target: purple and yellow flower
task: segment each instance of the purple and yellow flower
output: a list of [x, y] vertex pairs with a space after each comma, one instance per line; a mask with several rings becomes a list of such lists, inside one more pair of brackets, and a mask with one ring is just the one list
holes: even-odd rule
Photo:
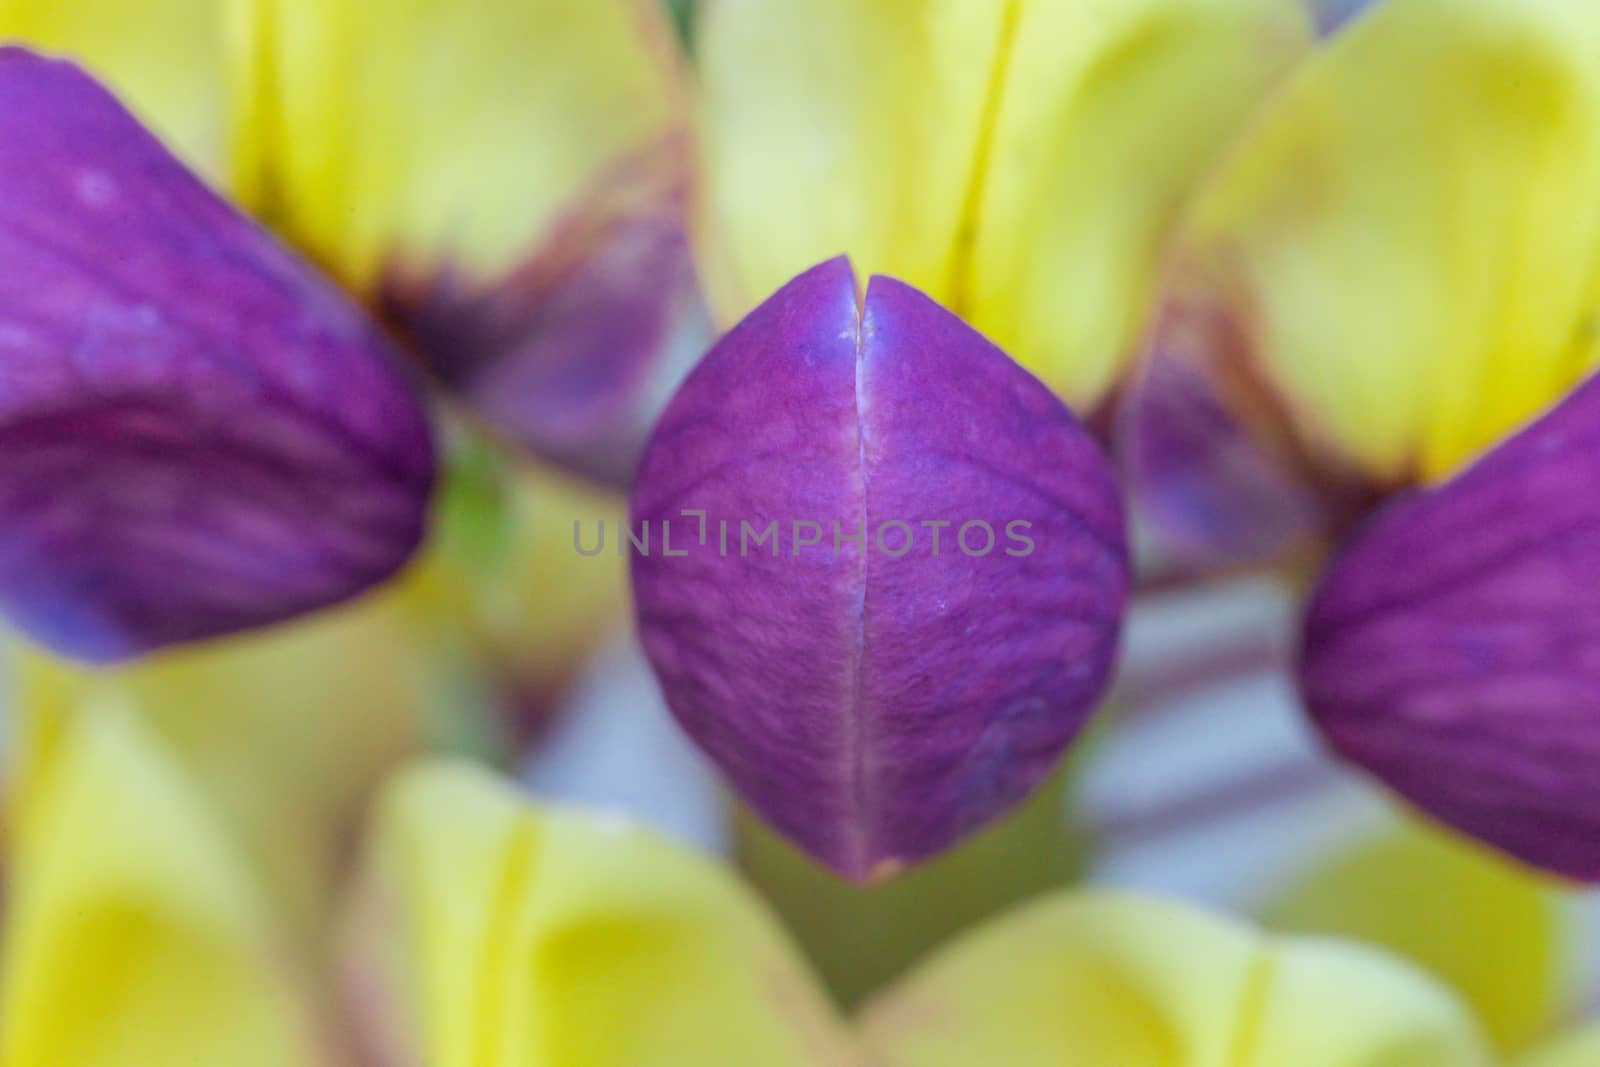
[[1192, 191], [1263, 97], [1308, 49], [1315, 35], [1314, 7], [1300, 0], [1129, 0], [1123, 3], [955, 2], [929, 0], [781, 2], [709, 0], [697, 20], [706, 197], [701, 221], [708, 290], [722, 325], [730, 326], [790, 278], [815, 263], [846, 253], [864, 273], [902, 278], [969, 322], [1086, 416], [1097, 412], [1134, 356], [1160, 281], [1168, 235]]
[[[1063, 399], [1091, 420], [1102, 413], [1134, 356], [1161, 279], [1167, 237], [1199, 179], [1316, 34], [1315, 12], [1300, 0], [1150, 0], [1114, 5], [823, 2], [808, 4], [709, 2], [697, 12], [699, 154], [704, 186], [696, 241], [716, 317], [732, 330], [689, 377], [658, 425], [633, 492], [635, 521], [663, 525], [679, 512], [701, 523], [688, 560], [659, 549], [633, 567], [642, 634], [675, 713], [757, 810], [814, 855], [855, 878], [880, 877], [935, 854], [1013, 805], [1044, 780], [1096, 704], [1109, 675], [1129, 582], [1122, 514], [1110, 466]], [[778, 561], [752, 559], [743, 530], [776, 524], [793, 542]], [[1019, 551], [964, 552], [968, 527], [1024, 533]], [[863, 295], [841, 255], [871, 278]], [[802, 547], [800, 525], [822, 533]]]
[[[0, 603], [0, 613], [64, 660], [19, 647], [7, 795], [0, 1060], [7, 1067], [204, 1063], [247, 1067], [1055, 1067], [1575, 1067], [1600, 1055], [1575, 974], [1578, 891], [1499, 854], [1575, 879], [1600, 880], [1600, 674], [1592, 584], [1600, 575], [1596, 251], [1600, 244], [1600, 15], [1587, 0], [707, 0], [696, 7], [696, 75], [656, 0], [158, 0], [150, 5], [1, 2], [0, 159]], [[955, 848], [1034, 794], [1026, 818], [875, 900], [965, 916], [1022, 895], [982, 864], [1065, 833], [1060, 760], [1107, 697], [1136, 576], [1116, 458], [1158, 562], [1316, 564], [1294, 677], [1321, 735], [1425, 812], [1499, 852], [1384, 810], [1380, 828], [1324, 840], [1314, 819], [1296, 823], [1297, 862], [1272, 864], [1263, 837], [1246, 842], [1264, 930], [1162, 897], [1068, 884], [965, 932], [893, 981], [841, 988], [739, 877], [616, 816], [552, 807], [441, 749], [510, 761], [632, 592], [639, 639], [666, 706], [754, 812], [825, 868], [771, 891], [783, 864], [742, 857], [775, 903], [822, 884], [867, 901], [880, 880]], [[1095, 878], [1124, 843], [1093, 822], [1096, 784], [1139, 801], [1114, 723], [1101, 782], [1069, 791]], [[1250, 758], [1210, 719], [1187, 740], [1237, 766]], [[1160, 738], [1162, 785], [1192, 785], [1182, 741]], [[605, 693], [610, 730], [656, 695]], [[581, 529], [611, 525], [613, 552], [585, 552]]]
[[[419, 548], [427, 523], [437, 457], [419, 384], [430, 375], [497, 432], [533, 452], [608, 481], [626, 476], [660, 394], [698, 349], [704, 330], [683, 228], [690, 189], [675, 39], [652, 4], [606, 3], [475, 4], [401, 11], [389, 5], [171, 3], [157, 14], [86, 4], [11, 4], [0, 10], [0, 33], [71, 56], [81, 67], [11, 47], [0, 64], [1, 169], [8, 191], [0, 220], [0, 339], [8, 366], [3, 421], [11, 437], [0, 598], [10, 619], [57, 651], [107, 661], [291, 619], [386, 582]], [[132, 114], [86, 71], [127, 95]], [[526, 62], [530, 41], [551, 61]], [[141, 125], [147, 119], [183, 161]]]
[[1145, 513], [1181, 547], [1213, 560], [1338, 550], [1323, 572], [1306, 615], [1299, 681], [1313, 718], [1331, 745], [1433, 816], [1533, 864], [1582, 880], [1600, 879], [1600, 692], [1591, 652], [1600, 468], [1594, 459], [1595, 257], [1600, 247], [1600, 212], [1592, 193], [1600, 172], [1600, 14], [1582, 1], [1388, 0], [1351, 19], [1287, 81], [1196, 199], [1175, 244], [1172, 302], [1127, 419], [1128, 469]]

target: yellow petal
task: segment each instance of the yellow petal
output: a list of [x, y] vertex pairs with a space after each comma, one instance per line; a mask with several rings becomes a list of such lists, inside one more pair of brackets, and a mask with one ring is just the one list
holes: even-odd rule
[[10, 39], [37, 49], [72, 57], [102, 80], [184, 159], [202, 173], [219, 175], [223, 153], [229, 36], [224, 0], [0, 0], [0, 40]]
[[1259, 101], [1310, 43], [1299, 0], [1153, 0], [1064, 3], [1023, 1], [980, 190], [974, 194], [972, 248], [950, 299], [973, 323], [1083, 409], [1104, 395], [1135, 349], [1147, 324], [1171, 232], [1191, 194]]
[[816, 0], [808, 3], [756, 2], [706, 4], [697, 25], [697, 52], [703, 87], [703, 132], [710, 233], [726, 263], [713, 262], [708, 274], [719, 316], [730, 325], [800, 270], [844, 252], [852, 256], [861, 278], [877, 271], [894, 275], [947, 300], [964, 208], [983, 138], [988, 94], [1015, 31], [1013, 3], [970, 3], [963, 0]]
[[398, 781], [386, 797], [370, 858], [372, 877], [352, 960], [368, 1003], [400, 1000], [387, 1016], [390, 1023], [419, 1028], [393, 1045], [413, 1062], [445, 1067], [774, 1067], [846, 1063], [850, 1055], [841, 1027], [770, 916], [739, 884], [712, 864], [639, 830], [600, 818], [536, 807], [474, 768], [441, 764], [419, 769]]
[[1555, 883], [1518, 869], [1472, 844], [1411, 822], [1402, 830], [1368, 840], [1320, 865], [1289, 890], [1268, 916], [1274, 927], [1351, 937], [1387, 948], [1421, 965], [1463, 995], [1502, 1049], [1519, 1049], [1550, 1028], [1562, 1006], [1569, 971], [1566, 946], [1573, 935], [1563, 917], [1563, 895]]
[[1559, 397], [1600, 355], [1593, 326], [1600, 233], [1600, 8], [1586, 0], [1387, 0], [1356, 21], [1300, 73], [1200, 204], [1182, 257], [1241, 321], [1259, 366], [1284, 390], [1298, 422], [1311, 439], [1381, 480], [1443, 476]]
[[424, 267], [495, 277], [528, 256], [563, 210], [610, 168], [653, 165], [652, 151], [677, 130], [674, 41], [658, 5], [644, 0], [239, 0], [252, 48], [235, 81], [235, 104], [241, 117], [234, 143], [234, 167], [246, 200], [350, 283], [369, 290], [385, 272]]
[[1080, 406], [1098, 401], [1133, 348], [1148, 312], [1167, 234], [1192, 187], [1267, 88], [1307, 43], [1309, 32], [1299, 0], [1119, 0], [1088, 3], [816, 0], [805, 4], [748, 2], [709, 4], [700, 18], [698, 39], [704, 85], [708, 281], [721, 318], [731, 323], [799, 270], [843, 252], [852, 255], [860, 272], [900, 276], [959, 312]]
[[225, 1067], [309, 1067], [327, 1062], [313, 1044], [310, 1020], [265, 900], [252, 880], [248, 863], [210, 812], [205, 793], [127, 709], [104, 704], [76, 717], [66, 726], [13, 842], [0, 1008], [0, 1044], [7, 1067], [126, 1067], [131, 1064]]
[[1484, 1067], [1489, 1061], [1473, 1022], [1449, 993], [1394, 960], [1350, 944], [1268, 938], [1235, 923], [1176, 904], [1118, 895], [1064, 894], [989, 924], [942, 952], [868, 1008], [863, 1026], [885, 1067], [969, 1067], [976, 1063], [1011, 1067], [1330, 1067]]
[[1591, 1067], [1600, 1062], [1600, 1027], [1594, 1027], [1549, 1043], [1525, 1059], [1517, 1061], [1517, 1067]]
[[65, 730], [69, 730], [83, 707], [110, 700], [134, 709], [204, 793], [205, 801], [256, 866], [266, 892], [308, 944], [315, 944], [329, 916], [331, 886], [342, 868], [341, 854], [368, 793], [387, 769], [422, 745], [430, 680], [427, 657], [394, 590], [308, 621], [231, 641], [184, 649], [114, 671], [89, 671], [35, 652], [19, 652], [17, 667], [23, 723], [19, 790], [22, 807], [29, 808]]

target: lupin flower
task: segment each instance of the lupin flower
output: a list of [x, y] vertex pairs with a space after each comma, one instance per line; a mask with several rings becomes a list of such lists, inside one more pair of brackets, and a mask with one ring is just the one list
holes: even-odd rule
[[250, 0], [244, 4], [256, 48], [237, 57], [230, 176], [242, 199], [380, 312], [426, 367], [473, 412], [524, 448], [610, 484], [625, 484], [658, 406], [711, 338], [684, 227], [693, 191], [679, 46], [662, 7], [652, 0], [475, 0], [442, 8], [427, 0], [327, 4], [321, 0]]
[[863, 271], [903, 279], [967, 320], [1087, 416], [1099, 409], [1135, 351], [1157, 288], [1169, 233], [1190, 193], [1268, 91], [1309, 47], [1316, 29], [1308, 0], [1128, 0], [1106, 3], [815, 0], [801, 5], [775, 0], [710, 0], [699, 12], [696, 49], [703, 85], [704, 271], [714, 310], [729, 327], [800, 270], [847, 253]]
[[[805, 566], [753, 564], [743, 546], [707, 548], [702, 526], [693, 561], [677, 565], [660, 550], [635, 565], [644, 638], [676, 714], [758, 810], [815, 856], [854, 878], [874, 877], [928, 857], [1013, 804], [1042, 780], [1102, 690], [1127, 583], [1120, 515], [1102, 461], [1072, 418], [959, 320], [979, 329], [1081, 410], [1097, 410], [1133, 350], [1158, 277], [1166, 233], [1198, 176], [1313, 35], [1311, 12], [1300, 0], [1146, 0], [1117, 6], [824, 2], [707, 4], [697, 17], [705, 197], [699, 241], [715, 309], [725, 325], [745, 320], [691, 379], [661, 422], [635, 491], [635, 518], [646, 524], [698, 509], [711, 530], [818, 523], [833, 551], [808, 549]], [[952, 536], [969, 522], [1049, 526], [1038, 558], [962, 561]], [[847, 270], [834, 265], [789, 281], [812, 263], [844, 254], [877, 273], [858, 309]], [[902, 540], [888, 556], [871, 543], [884, 522], [906, 528]], [[866, 546], [840, 552], [839, 526], [864, 533]], [[944, 561], [926, 528], [947, 521]]]
[[482, 771], [449, 763], [422, 765], [393, 781], [376, 811], [333, 986], [304, 958], [276, 949], [275, 913], [225, 824], [211, 816], [200, 785], [134, 714], [104, 705], [73, 715], [16, 830], [0, 998], [0, 1038], [14, 1067], [117, 1067], [129, 1063], [204, 1063], [227, 1067], [339, 1067], [353, 1062], [444, 1067], [832, 1067], [870, 1063], [901, 1067], [980, 1063], [1114, 1067], [1241, 1065], [1485, 1067], [1491, 1062], [1472, 1019], [1448, 991], [1402, 963], [1351, 943], [1269, 936], [1175, 903], [1111, 894], [1059, 894], [973, 932], [879, 995], [855, 1022], [840, 1017], [767, 910], [727, 871], [622, 822], [532, 805]]
[[772, 825], [836, 870], [858, 880], [879, 877], [934, 854], [1019, 801], [1046, 777], [1091, 710], [1109, 676], [1129, 579], [1120, 500], [1107, 460], [1088, 434], [1046, 388], [944, 308], [900, 281], [874, 276], [861, 297], [850, 264], [842, 259], [822, 264], [783, 287], [710, 351], [668, 406], [640, 465], [633, 498], [633, 524], [646, 541], [634, 552], [633, 577], [642, 639], [676, 717]]
[[[1311, 600], [1304, 631], [1300, 684], [1315, 721], [1333, 746], [1432, 815], [1528, 862], [1577, 879], [1600, 880], [1600, 678], [1593, 659], [1600, 473], [1595, 447], [1600, 387], [1586, 377], [1596, 361], [1594, 263], [1600, 237], [1600, 9], [1579, 0], [1386, 0], [1348, 22], [1298, 73], [1201, 196], [1179, 242], [1174, 305], [1128, 422], [1131, 474], [1147, 515], [1205, 549], [1269, 553], [1342, 536], [1382, 497], [1393, 496], [1340, 547]], [[1237, 509], [1248, 499], [1269, 505], [1271, 526]], [[1243, 545], [1232, 534], [1271, 528], [1273, 537]]]
[[[654, 5], [627, 2], [452, 5], [448, 13], [375, 4], [214, 4], [175, 0], [155, 11], [74, 2], [0, 7], [0, 35], [63, 52], [109, 80], [188, 162], [181, 163], [81, 69], [12, 47], [0, 62], [0, 175], [8, 191], [0, 215], [0, 351], [8, 368], [0, 415], [12, 461], [0, 486], [10, 518], [0, 537], [0, 609], [56, 651], [102, 662], [273, 623], [349, 598], [391, 577], [422, 541], [436, 463], [427, 420], [406, 364], [406, 349], [486, 420], [527, 448], [603, 479], [622, 480], [642, 443], [647, 415], [704, 334], [682, 221], [688, 191], [673, 37]], [[256, 223], [261, 222], [330, 271], [352, 302]], [[197, 177], [190, 165], [257, 217], [253, 223]]]

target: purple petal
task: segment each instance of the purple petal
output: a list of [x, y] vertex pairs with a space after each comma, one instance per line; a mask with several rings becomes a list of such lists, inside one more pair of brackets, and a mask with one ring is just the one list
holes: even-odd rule
[[713, 338], [685, 229], [689, 167], [682, 144], [675, 138], [622, 162], [593, 185], [516, 271], [497, 281], [476, 280], [460, 270], [425, 279], [390, 278], [383, 301], [390, 315], [441, 382], [485, 420], [523, 448], [585, 476], [619, 486], [630, 480], [650, 427], [681, 378]]
[[421, 537], [434, 459], [424, 415], [379, 333], [308, 268], [207, 190], [100, 87], [73, 66], [13, 48], [0, 50], [0, 454], [0, 605], [21, 628], [62, 652], [93, 660], [115, 660], [163, 646], [271, 623], [348, 598], [388, 576], [408, 558]]
[[1363, 14], [1369, 9], [1376, 6], [1384, 0], [1311, 0], [1313, 10], [1320, 30], [1325, 34], [1332, 34], [1343, 28], [1345, 24]]
[[1116, 451], [1137, 522], [1164, 568], [1181, 573], [1261, 565], [1319, 548], [1370, 505], [1370, 490], [1324, 457], [1304, 454], [1296, 442], [1287, 409], [1268, 383], [1252, 373], [1249, 341], [1230, 313], [1206, 300], [1174, 299], [1163, 313], [1149, 359], [1130, 383], [1116, 415]]
[[[933, 855], [1018, 802], [1043, 780], [1090, 713], [1111, 669], [1129, 580], [1120, 502], [1109, 464], [1086, 432], [1049, 391], [952, 314], [901, 282], [875, 276], [859, 310], [852, 268], [840, 258], [789, 282], [710, 352], [669, 406], [643, 459], [633, 501], [636, 535], [648, 524], [654, 541], [632, 564], [643, 641], [675, 715], [773, 826], [824, 862], [854, 879], [873, 878]], [[773, 522], [780, 527], [778, 550], [740, 538]]]
[[1600, 881], [1600, 382], [1591, 380], [1555, 409], [1445, 485], [1397, 498], [1349, 544], [1321, 580], [1305, 625], [1301, 685], [1312, 716], [1336, 749], [1439, 819], [1530, 863], [1577, 879]]

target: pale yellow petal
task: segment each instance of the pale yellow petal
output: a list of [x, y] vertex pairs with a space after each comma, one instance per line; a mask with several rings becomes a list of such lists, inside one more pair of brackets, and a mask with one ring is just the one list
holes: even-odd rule
[[1151, 305], [1168, 236], [1188, 195], [1284, 68], [1309, 45], [1309, 28], [1299, 0], [1088, 0], [1084, 2], [926, 0], [778, 2], [717, 0], [706, 7], [699, 24], [707, 192], [702, 241], [714, 303], [725, 322], [734, 321], [791, 276], [823, 259], [847, 252], [863, 276], [881, 272], [905, 279], [956, 310], [1079, 405], [1095, 403], [1133, 352]]
[[1251, 929], [1182, 905], [1128, 896], [1067, 893], [986, 925], [934, 958], [870, 1006], [863, 1020], [868, 1039], [886, 1067], [965, 1067], [988, 1062], [1013, 1067], [1338, 1067], [1485, 1067], [1490, 1062], [1470, 1017], [1447, 991], [1392, 959], [1355, 945], [1265, 938]]
[[1574, 934], [1564, 915], [1565, 895], [1559, 886], [1462, 840], [1410, 822], [1404, 829], [1363, 842], [1324, 861], [1288, 890], [1268, 914], [1272, 925], [1292, 930], [1349, 937], [1387, 948], [1427, 969], [1462, 995], [1503, 1049], [1521, 1049], [1550, 1028], [1568, 991], [1568, 947]]
[[727, 324], [738, 319], [788, 279], [815, 263], [848, 252], [861, 277], [882, 272], [901, 278], [947, 300], [966, 202], [980, 154], [989, 93], [1014, 30], [1014, 3], [959, 0], [813, 0], [804, 4], [773, 0], [711, 0], [698, 14], [697, 53], [702, 81], [702, 132], [706, 167], [709, 282], [718, 314]]
[[620, 167], [650, 165], [662, 141], [679, 133], [678, 73], [671, 28], [655, 3], [639, 0], [237, 0], [253, 46], [235, 81], [235, 103], [241, 117], [233, 144], [236, 176], [246, 200], [350, 283], [369, 290], [389, 271], [462, 271], [473, 277], [496, 277], [530, 255], [585, 188]]
[[1173, 229], [1197, 186], [1268, 92], [1309, 47], [1309, 29], [1301, 0], [1109, 0], [1063, 3], [1023, 0], [983, 172], [971, 210], [971, 247], [950, 296], [952, 306], [1082, 410], [1102, 398], [1134, 354], [1151, 317]]
[[1522, 1060], [1517, 1061], [1516, 1067], [1591, 1067], [1600, 1062], [1600, 1027], [1592, 1027], [1581, 1032], [1552, 1041]]
[[0, 1047], [7, 1067], [113, 1067], [204, 1064], [208, 1067], [312, 1067], [327, 1062], [313, 1042], [306, 989], [296, 989], [296, 973], [245, 857], [213, 816], [205, 793], [127, 708], [101, 704], [66, 724], [12, 842], [0, 1008]]
[[258, 870], [264, 889], [307, 943], [315, 944], [327, 920], [332, 886], [342, 867], [341, 854], [370, 791], [389, 768], [424, 743], [431, 676], [427, 653], [396, 589], [310, 620], [220, 643], [179, 650], [115, 671], [86, 670], [34, 651], [19, 650], [16, 661], [22, 722], [18, 801], [27, 809], [62, 736], [85, 706], [112, 700], [134, 709], [196, 783], [216, 819], [227, 827]]
[[0, 38], [73, 58], [106, 83], [142, 119], [190, 164], [211, 177], [220, 174], [225, 132], [229, 37], [224, 0], [0, 0]]
[[1600, 6], [1585, 0], [1387, 0], [1356, 21], [1303, 70], [1205, 198], [1185, 243], [1184, 262], [1229, 306], [1253, 341], [1257, 363], [1285, 392], [1299, 426], [1311, 440], [1380, 480], [1443, 476], [1559, 397], [1597, 358], [1595, 310], [1600, 227]]
[[394, 785], [383, 808], [371, 856], [370, 885], [352, 957], [356, 979], [371, 999], [412, 996], [415, 1000], [375, 1016], [418, 1028], [394, 1044], [409, 1060], [435, 1067], [774, 1067], [851, 1063], [843, 1029], [774, 921], [749, 893], [714, 864], [626, 824], [536, 806], [482, 772], [466, 766], [438, 765], [417, 770]]

